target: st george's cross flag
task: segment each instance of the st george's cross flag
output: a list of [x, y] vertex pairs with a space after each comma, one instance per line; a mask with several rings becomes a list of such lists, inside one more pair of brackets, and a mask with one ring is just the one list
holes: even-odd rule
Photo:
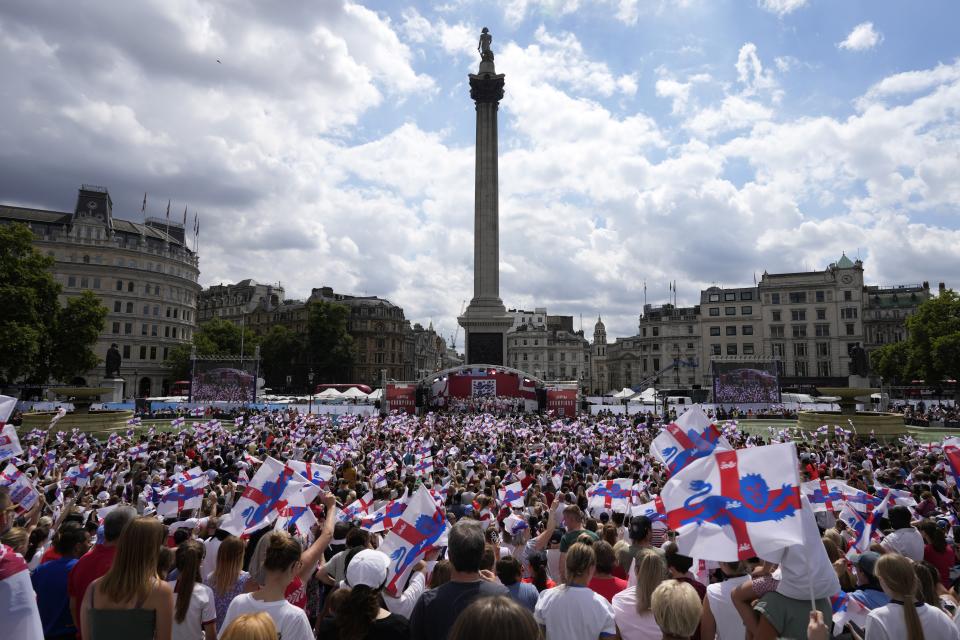
[[207, 478], [205, 475], [191, 480], [174, 482], [174, 484], [160, 493], [160, 499], [156, 507], [158, 515], [165, 516], [172, 516], [186, 510], [198, 509], [201, 507], [207, 484]]
[[343, 508], [338, 517], [340, 521], [349, 522], [360, 518], [368, 513], [370, 508], [374, 502], [373, 491], [367, 491], [364, 495]]
[[11, 500], [21, 511], [28, 511], [36, 505], [39, 498], [39, 494], [34, 487], [32, 482], [28, 476], [19, 470], [12, 463], [7, 465], [0, 474], [0, 487], [8, 487]]
[[633, 481], [628, 478], [620, 478], [612, 480], [601, 480], [588, 489], [587, 493], [588, 501], [588, 508], [592, 510], [607, 510], [620, 513], [626, 513], [630, 505], [632, 494]]
[[282, 509], [289, 505], [296, 506], [304, 506], [301, 490], [306, 481], [290, 467], [271, 457], [267, 457], [246, 486], [230, 512], [221, 523], [221, 529], [238, 536], [251, 533], [274, 522]]
[[322, 487], [306, 481], [300, 488], [300, 498], [295, 500], [296, 504], [288, 504], [279, 510], [277, 519], [274, 526], [274, 530], [287, 530], [292, 526], [296, 528], [298, 534], [307, 537], [312, 527], [317, 524], [318, 520], [309, 506], [320, 493]]
[[313, 484], [321, 488], [325, 488], [334, 475], [334, 469], [330, 466], [314, 462], [306, 462], [295, 460], [288, 460], [286, 464], [292, 468]]
[[407, 498], [400, 498], [388, 502], [379, 509], [362, 517], [359, 524], [360, 527], [372, 533], [378, 532], [391, 529], [399, 518], [403, 515], [407, 507]]
[[412, 568], [425, 553], [444, 544], [447, 530], [447, 521], [427, 489], [421, 485], [411, 497], [402, 516], [388, 532], [379, 549], [391, 559], [387, 574], [386, 593], [392, 597], [398, 597], [406, 584], [407, 578]]
[[831, 511], [838, 511], [846, 505], [861, 512], [868, 512], [881, 503], [882, 497], [873, 496], [850, 486], [841, 480], [822, 478], [805, 482], [801, 486], [802, 493], [806, 495], [814, 512]]
[[23, 452], [17, 435], [15, 426], [7, 422], [15, 407], [17, 402], [16, 398], [0, 395], [0, 462], [19, 455]]
[[656, 499], [657, 511], [666, 515], [669, 528], [678, 532], [677, 543], [681, 554], [701, 559], [728, 562], [763, 556], [803, 542], [803, 529], [800, 514], [801, 504], [797, 454], [793, 442], [731, 451], [720, 451], [691, 463], [667, 482]]
[[950, 473], [957, 485], [960, 486], [960, 447], [959, 447], [952, 443], [953, 438], [948, 440], [952, 440], [949, 444], [945, 444], [943, 452], [947, 462]]
[[652, 441], [650, 451], [666, 465], [672, 476], [694, 461], [709, 456], [715, 451], [731, 450], [732, 448], [724, 436], [699, 405], [693, 405], [674, 422], [664, 426], [659, 435]]
[[629, 514], [631, 517], [644, 515], [652, 521], [666, 521], [667, 517], [665, 513], [661, 513], [657, 511], [657, 505], [656, 501], [652, 501], [638, 505], [631, 505]]
[[522, 485], [522, 482], [518, 481], [507, 486], [499, 491], [499, 500], [502, 505], [521, 508], [524, 506], [524, 500], [526, 492]]
[[885, 513], [890, 500], [890, 494], [888, 494], [877, 508], [869, 513], [862, 514], [847, 506], [840, 510], [838, 517], [842, 520], [855, 536], [848, 549], [848, 555], [852, 558], [852, 554], [859, 554], [868, 551], [875, 536], [874, 528], [875, 520]]

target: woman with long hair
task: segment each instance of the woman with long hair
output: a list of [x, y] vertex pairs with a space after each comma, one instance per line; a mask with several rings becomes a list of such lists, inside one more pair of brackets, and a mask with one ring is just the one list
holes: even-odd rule
[[385, 608], [381, 596], [381, 590], [387, 582], [390, 558], [379, 550], [365, 549], [353, 556], [347, 568], [344, 579], [348, 593], [344, 602], [338, 606], [333, 617], [322, 621], [319, 627], [318, 637], [334, 640], [388, 640], [392, 638], [406, 638], [409, 634], [409, 624], [406, 618], [392, 613]]
[[486, 640], [490, 638], [501, 640], [540, 640], [543, 635], [534, 618], [528, 610], [511, 598], [504, 596], [490, 596], [476, 599], [459, 615], [449, 634], [449, 640]]
[[222, 628], [222, 624], [231, 601], [238, 595], [243, 592], [250, 578], [250, 574], [242, 569], [245, 547], [244, 541], [238, 537], [232, 535], [223, 539], [217, 550], [217, 555], [215, 568], [206, 578], [206, 583], [213, 590], [216, 613], [216, 623], [218, 631]]
[[543, 627], [547, 638], [597, 638], [603, 635], [615, 635], [616, 629], [611, 604], [602, 596], [587, 587], [595, 572], [596, 558], [592, 545], [595, 541], [590, 535], [582, 534], [568, 550], [564, 559], [566, 584], [542, 591], [533, 614], [538, 624]]
[[911, 560], [896, 553], [887, 553], [880, 557], [875, 566], [875, 572], [883, 590], [891, 599], [889, 603], [868, 612], [865, 630], [865, 640], [960, 640], [960, 631], [943, 611], [918, 600], [918, 580]]
[[87, 589], [81, 605], [81, 621], [82, 637], [86, 640], [113, 640], [120, 637], [126, 640], [172, 640], [173, 593], [170, 585], [158, 578], [157, 570], [159, 551], [165, 540], [165, 527], [153, 517], [139, 517], [125, 526], [117, 543], [114, 559], [110, 569], [103, 577], [93, 581]]
[[202, 637], [206, 640], [216, 640], [216, 613], [213, 590], [202, 582], [200, 570], [206, 548], [199, 541], [191, 539], [180, 544], [176, 551], [176, 567], [178, 577], [174, 588], [175, 596], [173, 634], [175, 640], [197, 640]]
[[668, 569], [662, 556], [652, 548], [646, 548], [641, 550], [635, 563], [636, 585], [614, 595], [612, 603], [616, 625], [621, 638], [625, 640], [659, 640], [661, 632], [654, 618], [651, 602], [653, 592], [668, 576]]
[[263, 583], [257, 592], [240, 594], [230, 603], [223, 624], [225, 628], [236, 618], [244, 614], [266, 612], [271, 616], [280, 636], [285, 640], [314, 640], [314, 636], [304, 609], [287, 602], [285, 595], [286, 590], [301, 569], [301, 547], [298, 541], [284, 531], [275, 531], [266, 535], [260, 544], [265, 544], [262, 563]]
[[539, 592], [556, 587], [556, 583], [550, 578], [547, 571], [548, 565], [548, 560], [545, 552], [540, 551], [529, 555], [528, 561], [532, 577], [524, 579], [524, 581], [533, 584]]
[[938, 578], [943, 585], [948, 587], [951, 583], [950, 573], [957, 560], [953, 545], [948, 544], [945, 533], [934, 520], [926, 520], [920, 524], [919, 529], [925, 541], [924, 554], [923, 559], [936, 567], [939, 574]]

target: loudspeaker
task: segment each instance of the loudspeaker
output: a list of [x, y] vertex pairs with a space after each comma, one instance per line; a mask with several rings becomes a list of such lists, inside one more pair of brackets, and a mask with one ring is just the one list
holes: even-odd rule
[[415, 406], [418, 408], [424, 407], [426, 404], [426, 389], [418, 386], [416, 390], [415, 401]]
[[546, 409], [547, 401], [547, 394], [546, 389], [542, 388], [537, 388], [536, 393], [538, 408], [538, 412], [542, 413]]

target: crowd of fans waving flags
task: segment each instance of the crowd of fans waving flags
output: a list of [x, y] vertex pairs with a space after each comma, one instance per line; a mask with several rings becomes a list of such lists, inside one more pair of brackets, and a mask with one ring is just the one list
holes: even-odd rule
[[[837, 632], [848, 624], [863, 628], [869, 608], [855, 593], [842, 590], [836, 564], [820, 541], [823, 530], [842, 527], [846, 567], [885, 541], [879, 524], [893, 507], [909, 509], [915, 518], [936, 517], [951, 539], [960, 471], [960, 438], [949, 438], [924, 446], [908, 437], [887, 445], [842, 427], [809, 433], [774, 429], [764, 437], [741, 431], [735, 421], [718, 423], [698, 405], [670, 420], [600, 417], [558, 418], [554, 416], [473, 414], [369, 417], [246, 412], [224, 421], [195, 415], [175, 417], [168, 429], [146, 428], [135, 417], [124, 431], [98, 437], [76, 431], [36, 430], [20, 434], [7, 422], [15, 402], [0, 396], [0, 478], [21, 521], [35, 523], [41, 515], [57, 520], [69, 510], [101, 522], [112, 509], [127, 504], [174, 527], [202, 516], [218, 518], [221, 532], [246, 539], [266, 530], [287, 531], [310, 544], [324, 519], [351, 524], [378, 538], [378, 549], [389, 558], [384, 592], [391, 598], [401, 598], [418, 563], [443, 555], [453, 520], [472, 520], [515, 541], [530, 540], [543, 530], [544, 522], [574, 503], [596, 521], [625, 524], [638, 517], [671, 535], [679, 553], [693, 559], [693, 572], [705, 578], [720, 563], [736, 563], [758, 558], [777, 567], [779, 594], [812, 604], [829, 600]], [[934, 506], [921, 505], [914, 485], [927, 487]], [[320, 506], [333, 494], [336, 508]]]

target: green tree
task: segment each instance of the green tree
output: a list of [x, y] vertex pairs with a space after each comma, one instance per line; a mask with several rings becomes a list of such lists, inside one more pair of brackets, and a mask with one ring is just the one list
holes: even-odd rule
[[0, 316], [0, 381], [9, 382], [20, 380], [42, 384], [52, 378], [61, 381], [67, 381], [97, 366], [98, 359], [91, 349], [102, 330], [107, 311], [93, 294], [88, 292], [70, 300], [62, 309], [57, 299], [62, 289], [52, 276], [53, 259], [43, 255], [32, 246], [33, 234], [25, 224], [0, 225], [0, 308], [3, 312]]
[[910, 346], [905, 340], [897, 343], [891, 343], [875, 349], [870, 355], [871, 366], [873, 371], [884, 378], [888, 383], [899, 382], [910, 379], [909, 368]]
[[907, 320], [909, 353], [908, 365], [903, 374], [914, 373], [924, 379], [930, 386], [948, 378], [957, 379], [958, 372], [957, 345], [960, 340], [960, 297], [952, 290], [946, 290], [938, 296], [925, 301], [920, 305], [916, 313]]
[[354, 355], [354, 341], [348, 330], [350, 313], [350, 309], [344, 305], [321, 301], [308, 303], [308, 323], [307, 344], [308, 366], [314, 370], [316, 383], [334, 383], [347, 381]]
[[165, 364], [170, 367], [172, 376], [176, 379], [188, 379], [191, 371], [191, 346], [195, 348], [197, 356], [238, 355], [252, 356], [259, 341], [258, 336], [248, 328], [242, 328], [233, 322], [217, 318], [201, 325], [194, 334], [192, 343], [181, 345], [171, 350]]
[[261, 339], [261, 369], [267, 387], [276, 390], [288, 387], [286, 377], [290, 375], [296, 388], [302, 388], [306, 383], [306, 367], [303, 356], [306, 349], [306, 342], [305, 338], [285, 327], [277, 325], [272, 327], [268, 333]]

